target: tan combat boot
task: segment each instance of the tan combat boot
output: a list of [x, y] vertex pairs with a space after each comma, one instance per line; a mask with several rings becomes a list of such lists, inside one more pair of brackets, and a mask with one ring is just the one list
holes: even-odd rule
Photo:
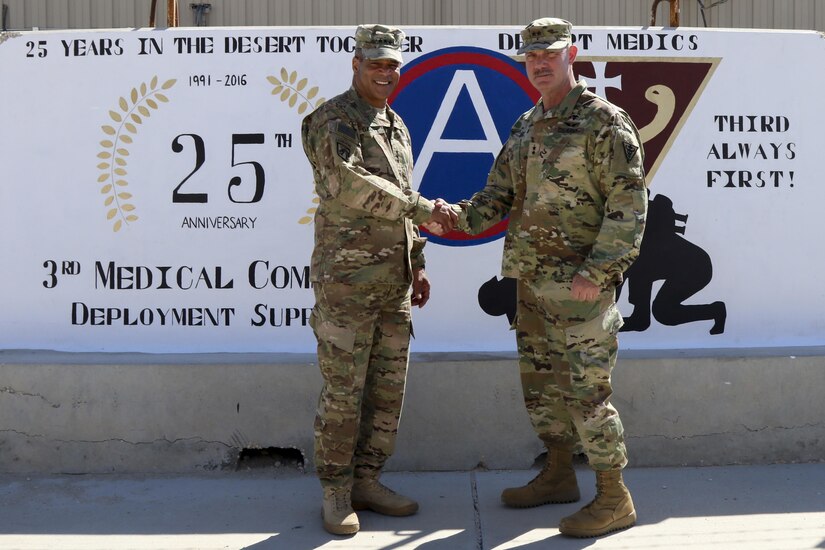
[[572, 445], [568, 447], [548, 447], [547, 462], [539, 474], [525, 486], [505, 489], [501, 495], [501, 499], [504, 504], [511, 507], [521, 508], [532, 507], [552, 503], [564, 503], [575, 502], [580, 499], [580, 493], [577, 483], [576, 475], [572, 465], [573, 452]]
[[374, 479], [362, 478], [355, 478], [352, 490], [352, 507], [356, 510], [369, 509], [378, 513], [391, 516], [406, 516], [414, 514], [418, 511], [418, 503], [409, 498], [394, 492]]
[[349, 535], [357, 533], [360, 528], [359, 520], [351, 505], [351, 490], [348, 488], [325, 488], [324, 490], [322, 514], [324, 527], [329, 533], [339, 535]]
[[633, 526], [636, 521], [636, 514], [633, 502], [630, 494], [623, 482], [621, 470], [611, 470], [609, 471], [597, 471], [597, 494], [593, 501], [576, 513], [561, 520], [559, 529], [562, 534], [573, 537], [596, 537]]

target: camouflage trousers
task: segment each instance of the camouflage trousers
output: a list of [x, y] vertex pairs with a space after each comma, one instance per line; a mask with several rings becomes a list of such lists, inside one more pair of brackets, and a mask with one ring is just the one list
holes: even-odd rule
[[402, 405], [407, 371], [411, 325], [409, 285], [322, 283], [314, 283], [316, 302], [310, 319], [317, 341], [318, 362], [323, 378], [314, 426], [315, 438], [314, 457], [318, 476], [323, 487], [342, 487], [351, 485], [353, 478], [377, 478], [383, 465], [393, 452]]
[[572, 445], [581, 448], [588, 458], [591, 467], [596, 470], [622, 469], [627, 462], [622, 424], [618, 412], [611, 404], [611, 372], [616, 363], [618, 348], [617, 333], [622, 324], [622, 318], [615, 304], [615, 290], [603, 292], [596, 302], [573, 301], [570, 295], [570, 283], [544, 282], [537, 284], [519, 280], [516, 324], [520, 371], [525, 403], [534, 429], [546, 445]]

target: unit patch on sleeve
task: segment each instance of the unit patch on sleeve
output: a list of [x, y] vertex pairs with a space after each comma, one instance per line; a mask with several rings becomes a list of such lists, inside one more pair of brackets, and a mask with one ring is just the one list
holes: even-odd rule
[[335, 152], [343, 161], [349, 161], [352, 156], [354, 149], [358, 148], [357, 141], [357, 132], [352, 128], [343, 122], [337, 121], [330, 124], [331, 136], [335, 145]]
[[348, 144], [337, 141], [336, 144], [336, 151], [339, 157], [344, 161], [348, 161], [351, 156], [351, 150]]
[[623, 140], [623, 147], [626, 160], [629, 164], [631, 160], [632, 160], [639, 148], [639, 147], [633, 144]]

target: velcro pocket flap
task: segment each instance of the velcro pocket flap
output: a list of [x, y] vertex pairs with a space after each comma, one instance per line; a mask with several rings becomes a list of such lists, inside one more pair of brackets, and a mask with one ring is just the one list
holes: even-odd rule
[[345, 327], [340, 327], [328, 321], [320, 320], [316, 320], [314, 328], [317, 336], [321, 340], [329, 343], [351, 354], [354, 349], [356, 334], [355, 330]]
[[613, 304], [602, 313], [593, 319], [580, 324], [575, 325], [565, 328], [566, 338], [568, 345], [587, 345], [603, 341], [607, 335], [616, 335], [623, 324], [623, 319], [617, 305]]

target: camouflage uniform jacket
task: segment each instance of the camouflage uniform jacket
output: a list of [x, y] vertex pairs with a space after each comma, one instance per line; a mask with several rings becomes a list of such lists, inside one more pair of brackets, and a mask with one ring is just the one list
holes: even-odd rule
[[313, 169], [316, 192], [321, 201], [315, 215], [315, 243], [311, 264], [312, 282], [375, 283], [403, 284], [412, 281], [412, 270], [424, 266], [423, 246], [426, 240], [420, 236], [417, 225], [427, 220], [433, 209], [433, 203], [411, 189], [413, 162], [409, 133], [401, 118], [387, 106], [386, 117], [378, 116], [378, 111], [364, 100], [352, 89], [326, 102], [304, 119], [302, 126], [302, 144]]
[[624, 111], [588, 91], [582, 79], [557, 107], [545, 111], [541, 101], [517, 120], [489, 175], [485, 188], [460, 204], [459, 229], [477, 234], [510, 215], [504, 246], [502, 272], [504, 276], [541, 281], [569, 282], [577, 273], [604, 289], [620, 282], [623, 273], [638, 255], [645, 221], [647, 204], [643, 164], [643, 149], [635, 126]]

